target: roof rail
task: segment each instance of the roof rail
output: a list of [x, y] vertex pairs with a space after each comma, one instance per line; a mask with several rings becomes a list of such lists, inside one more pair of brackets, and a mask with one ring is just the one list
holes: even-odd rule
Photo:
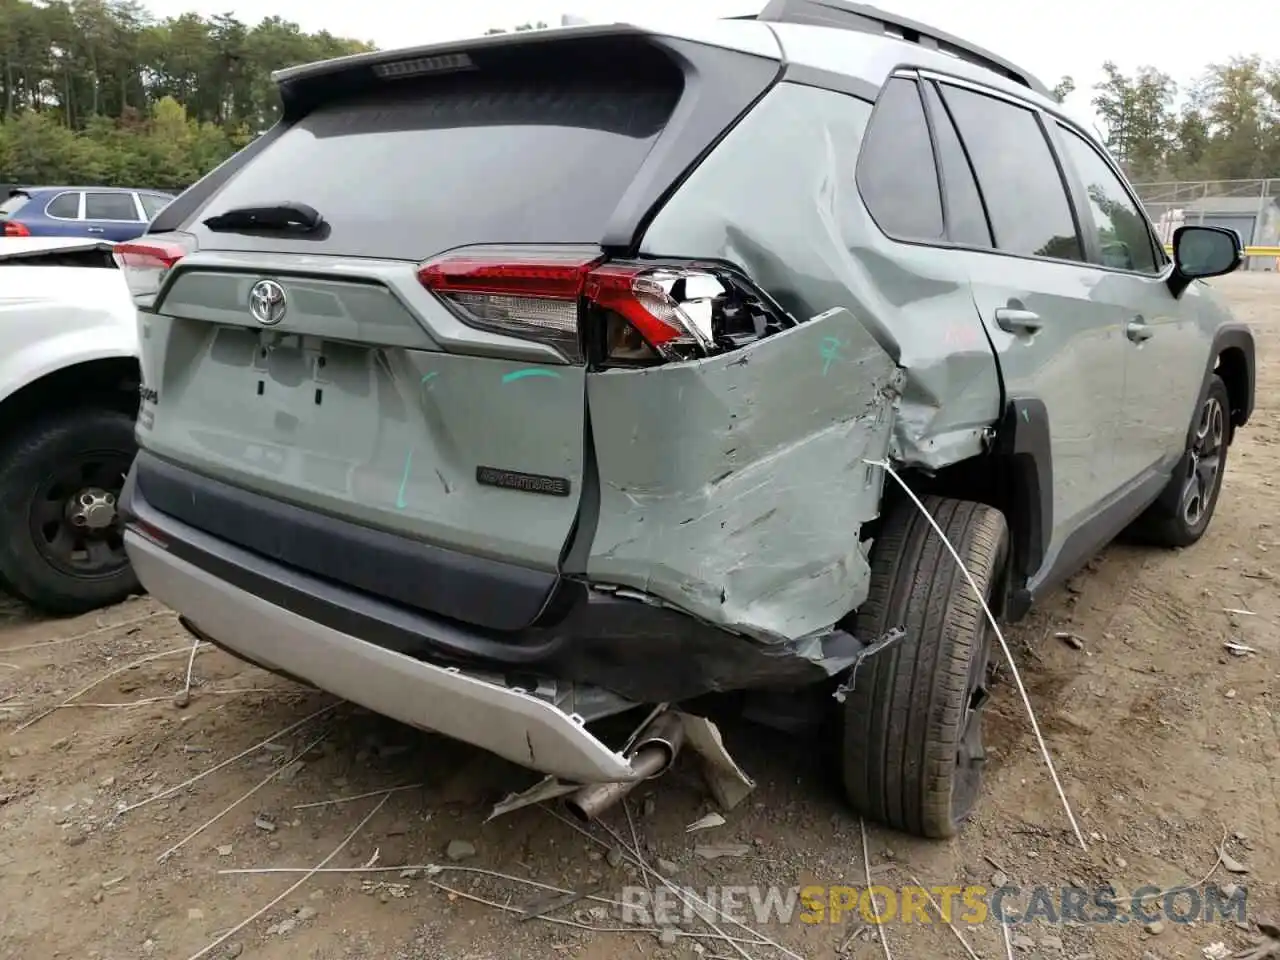
[[1052, 96], [1051, 92], [1033, 75], [991, 52], [922, 23], [851, 0], [770, 0], [755, 20], [815, 25], [882, 35], [915, 43], [925, 48], [949, 54], [957, 58], [989, 70], [1045, 96]]

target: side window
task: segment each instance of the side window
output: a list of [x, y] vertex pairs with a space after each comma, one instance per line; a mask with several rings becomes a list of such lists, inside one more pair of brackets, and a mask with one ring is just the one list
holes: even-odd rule
[[132, 193], [101, 193], [87, 192], [85, 204], [85, 220], [138, 221], [138, 216]]
[[45, 212], [47, 216], [64, 219], [78, 219], [80, 208], [80, 193], [75, 192], [61, 194], [54, 198], [47, 206]]
[[864, 138], [857, 165], [856, 178], [863, 200], [876, 223], [887, 235], [900, 239], [935, 241], [942, 239], [944, 231], [937, 172], [922, 101], [915, 81], [895, 77], [889, 81], [879, 98]]
[[146, 194], [138, 194], [139, 198], [142, 204], [146, 217], [148, 221], [154, 219], [156, 215], [168, 205], [170, 198]]
[[993, 241], [973, 169], [957, 134], [952, 120], [933, 84], [927, 82], [923, 87], [931, 118], [940, 166], [947, 224], [947, 239], [953, 242], [972, 246], [993, 247]]
[[1153, 274], [1160, 272], [1163, 263], [1157, 262], [1147, 221], [1119, 179], [1097, 150], [1078, 134], [1065, 126], [1059, 125], [1066, 155], [1083, 183], [1092, 213], [1101, 254], [1101, 265], [1117, 269]]
[[1014, 254], [1080, 261], [1084, 259], [1069, 200], [1056, 163], [1036, 114], [1003, 100], [945, 84], [942, 93], [972, 162], [988, 211], [997, 248]]

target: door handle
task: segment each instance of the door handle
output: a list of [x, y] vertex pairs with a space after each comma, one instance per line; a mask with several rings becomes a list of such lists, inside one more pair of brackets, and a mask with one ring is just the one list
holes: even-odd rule
[[1010, 333], [1029, 335], [1037, 332], [1043, 327], [1043, 322], [1039, 315], [1031, 311], [1008, 307], [996, 308], [995, 317], [997, 325], [1003, 330]]
[[1139, 317], [1130, 321], [1126, 326], [1126, 335], [1130, 341], [1137, 343], [1141, 343], [1149, 339], [1153, 336], [1153, 332], [1143, 318]]
[[86, 232], [93, 234], [100, 234], [105, 232], [104, 228], [96, 227], [88, 227]]

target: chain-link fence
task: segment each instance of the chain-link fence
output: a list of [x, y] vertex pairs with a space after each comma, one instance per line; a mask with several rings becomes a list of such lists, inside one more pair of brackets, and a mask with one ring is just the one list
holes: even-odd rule
[[[1219, 226], [1235, 230], [1247, 247], [1280, 247], [1280, 179], [1248, 180], [1155, 182], [1135, 184], [1135, 189], [1162, 240], [1167, 243], [1171, 241], [1174, 230], [1185, 224]], [[1251, 256], [1245, 263], [1249, 269], [1276, 270], [1277, 262], [1275, 256]]]

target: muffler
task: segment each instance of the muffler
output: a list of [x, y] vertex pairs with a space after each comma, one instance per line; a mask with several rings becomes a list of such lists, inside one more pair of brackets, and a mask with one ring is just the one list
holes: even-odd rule
[[564, 802], [568, 811], [583, 822], [592, 821], [619, 802], [643, 782], [660, 776], [672, 766], [683, 744], [684, 728], [680, 717], [672, 712], [665, 712], [656, 717], [638, 736], [634, 745], [627, 755], [634, 777], [626, 781], [587, 785], [569, 795]]

